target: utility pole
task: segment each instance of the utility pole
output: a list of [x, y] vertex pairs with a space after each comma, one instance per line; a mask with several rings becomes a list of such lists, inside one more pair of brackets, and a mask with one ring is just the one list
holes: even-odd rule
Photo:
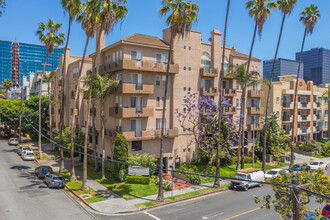
[[298, 199], [299, 195], [299, 190], [298, 192], [297, 187], [299, 184], [299, 180], [295, 179], [292, 179], [293, 188], [292, 191], [292, 206], [293, 204], [292, 210], [293, 216], [293, 220], [300, 220], [299, 203]]
[[22, 123], [22, 110], [23, 94], [23, 86], [21, 86], [21, 90], [20, 105], [20, 112], [19, 127], [19, 143], [22, 143], [21, 131]]
[[252, 166], [254, 169], [254, 165], [255, 153], [255, 126], [254, 117], [253, 120], [253, 132], [252, 136], [253, 140], [251, 141], [253, 141], [252, 152]]

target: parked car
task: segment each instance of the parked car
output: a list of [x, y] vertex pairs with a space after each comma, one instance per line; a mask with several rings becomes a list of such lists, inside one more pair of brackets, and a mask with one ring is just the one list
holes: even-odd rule
[[8, 142], [8, 145], [13, 145], [17, 146], [18, 144], [18, 139], [16, 138], [10, 138]]
[[283, 169], [277, 168], [279, 169], [274, 169], [268, 170], [265, 174], [265, 179], [270, 179], [274, 178], [280, 174], [280, 173], [284, 172], [288, 173], [288, 171]]
[[316, 170], [320, 168], [323, 169], [327, 169], [327, 164], [324, 162], [319, 162], [313, 161], [315, 162], [311, 162], [310, 165], [310, 169], [312, 170]]
[[327, 203], [322, 210], [322, 216], [329, 218], [330, 218], [330, 203]]
[[262, 184], [260, 183], [251, 182], [245, 181], [243, 180], [251, 180], [263, 182], [265, 177], [265, 176], [264, 172], [258, 169], [250, 168], [245, 169], [237, 170], [237, 172], [234, 177], [237, 180], [231, 180], [231, 187], [234, 188], [242, 189], [246, 191], [251, 187], [256, 186], [262, 186]]
[[30, 147], [28, 146], [20, 146], [17, 150], [17, 154], [21, 156], [22, 152], [26, 150], [32, 151]]
[[35, 158], [34, 152], [32, 151], [28, 151], [26, 150], [22, 152], [21, 158], [24, 160], [34, 160]]
[[289, 170], [290, 172], [294, 172], [307, 171], [307, 172], [310, 171], [310, 166], [302, 164], [296, 164], [291, 168]]
[[44, 181], [50, 189], [51, 188], [64, 188], [65, 184], [65, 180], [63, 176], [61, 174], [51, 173], [46, 173], [44, 180]]
[[53, 171], [51, 167], [49, 166], [40, 166], [36, 168], [35, 167], [35, 172], [36, 176], [40, 179], [45, 177], [45, 174], [50, 173], [54, 172]]
[[5, 131], [1, 131], [0, 133], [1, 137], [5, 139], [10, 138], [10, 133]]

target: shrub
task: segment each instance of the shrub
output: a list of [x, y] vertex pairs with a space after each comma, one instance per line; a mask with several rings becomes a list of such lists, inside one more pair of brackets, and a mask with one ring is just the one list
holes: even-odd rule
[[[244, 163], [252, 163], [252, 157], [246, 156], [244, 156]], [[237, 157], [233, 157], [233, 164], [236, 164], [237, 162]]]
[[314, 144], [310, 142], [305, 142], [299, 145], [299, 150], [307, 152], [313, 152], [317, 150], [317, 146]]
[[163, 184], [163, 189], [167, 191], [172, 190], [172, 182], [170, 181], [164, 181]]
[[128, 154], [128, 158], [129, 158], [127, 162], [131, 164], [133, 164], [148, 167], [150, 168], [150, 174], [154, 174], [155, 171], [157, 166], [156, 163], [157, 159], [154, 156], [147, 153], [145, 153], [140, 155], [138, 154], [134, 155], [130, 154]]
[[114, 172], [113, 175], [114, 179], [117, 181], [121, 182], [125, 181], [125, 177], [127, 176], [127, 168], [124, 167], [126, 166], [122, 166], [122, 168], [120, 168], [118, 172]]
[[330, 157], [330, 150], [326, 150], [328, 151], [321, 151], [321, 155], [326, 157]]
[[202, 181], [202, 180], [201, 176], [190, 174], [185, 175], [186, 178], [188, 178], [190, 183], [196, 185], [200, 185]]
[[141, 184], [149, 184], [150, 182], [150, 177], [140, 176], [127, 176], [125, 181], [127, 182], [125, 183]]

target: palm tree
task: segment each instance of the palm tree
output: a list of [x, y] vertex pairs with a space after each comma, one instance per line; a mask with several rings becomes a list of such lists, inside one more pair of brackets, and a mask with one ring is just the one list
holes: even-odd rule
[[[277, 4], [283, 15], [280, 31], [276, 49], [270, 78], [269, 80], [272, 82], [275, 68], [275, 65], [279, 48], [280, 45], [283, 28], [286, 16], [287, 15], [291, 14], [292, 11], [294, 7], [297, 3], [297, 0], [277, 0]], [[268, 119], [268, 114], [270, 97], [271, 87], [268, 87], [267, 99], [266, 108], [264, 128], [264, 133], [268, 132], [267, 131]], [[262, 168], [265, 173], [266, 167], [266, 142], [267, 138], [266, 135], [264, 136], [263, 145]]]
[[246, 84], [249, 73], [250, 65], [256, 34], [258, 28], [258, 33], [260, 37], [261, 37], [263, 26], [271, 12], [269, 8], [276, 8], [277, 4], [272, 2], [266, 2], [269, 0], [249, 0], [246, 4], [246, 9], [249, 10], [249, 14], [253, 19], [254, 17], [255, 25], [254, 32], [248, 59], [246, 71], [245, 76], [245, 83], [243, 87], [242, 100], [240, 114], [241, 112], [240, 123], [240, 133], [241, 155], [241, 167], [243, 170], [244, 166], [244, 135], [245, 117], [243, 117], [245, 115], [246, 99], [247, 90], [247, 86]]
[[[222, 98], [223, 94], [222, 93], [222, 89], [224, 74], [224, 67], [225, 53], [226, 45], [227, 27], [228, 19], [230, 4], [230, 0], [228, 0], [227, 5], [226, 15], [225, 22], [223, 37], [223, 43], [222, 60], [220, 73], [220, 77], [218, 85], [218, 93], [219, 91], [218, 104], [219, 108], [218, 113], [218, 119], [219, 117], [218, 124], [218, 132], [220, 135], [221, 131], [222, 111], [222, 107], [221, 109], [222, 103]], [[216, 164], [216, 175], [217, 177], [215, 178], [214, 187], [220, 187], [220, 178], [217, 176], [220, 176], [220, 141], [218, 141], [217, 146], [216, 159], [217, 157]]]
[[[60, 124], [59, 128], [60, 140], [60, 146], [62, 146], [63, 142], [62, 134], [64, 127], [64, 85], [65, 81], [63, 76], [66, 72], [66, 59], [67, 51], [69, 40], [71, 30], [71, 26], [72, 22], [76, 16], [80, 13], [81, 7], [81, 0], [61, 0], [61, 3], [64, 10], [68, 12], [69, 16], [69, 22], [67, 36], [66, 43], [64, 48], [64, 52], [62, 66], [60, 70], [61, 72], [61, 78], [59, 88], [60, 86], [60, 92], [59, 96], [60, 102]], [[63, 148], [61, 147], [59, 148], [60, 152], [60, 172], [63, 172], [64, 168]]]
[[0, 0], [0, 18], [2, 15], [2, 13], [4, 13], [6, 5], [5, 0]]
[[[48, 19], [48, 22], [46, 26], [43, 22], [39, 22], [39, 26], [36, 35], [38, 35], [39, 39], [45, 46], [47, 50], [45, 62], [42, 73], [43, 76], [44, 74], [47, 63], [49, 55], [53, 52], [54, 48], [63, 44], [65, 37], [63, 33], [58, 33], [60, 28], [61, 28], [62, 24], [58, 23], [55, 23], [52, 19]], [[41, 88], [39, 92], [39, 129], [38, 146], [38, 150], [39, 158], [42, 159], [41, 142], [41, 104], [42, 88], [43, 80], [41, 77]]]
[[156, 201], [164, 201], [163, 186], [162, 176], [163, 172], [163, 145], [165, 122], [165, 117], [166, 101], [168, 86], [169, 65], [174, 63], [173, 59], [173, 55], [174, 39], [177, 37], [183, 37], [188, 33], [192, 26], [193, 22], [197, 21], [199, 6], [195, 4], [188, 1], [180, 0], [162, 0], [162, 5], [163, 7], [159, 9], [159, 13], [162, 17], [169, 13], [169, 15], [166, 19], [166, 24], [170, 26], [171, 30], [170, 45], [168, 56], [168, 63], [166, 73], [166, 82], [164, 94], [164, 99], [162, 113], [162, 119], [160, 143], [160, 155], [159, 178], [159, 188], [158, 195]]
[[[247, 78], [245, 77], [246, 71], [247, 63], [243, 63], [245, 64], [237, 65], [238, 66], [232, 65], [230, 67], [231, 71], [228, 72], [227, 76], [231, 77], [234, 80], [236, 80], [240, 87], [241, 88], [242, 88], [246, 85], [248, 87], [256, 83], [258, 83], [260, 82], [258, 78], [260, 77], [260, 74], [256, 71], [252, 71], [248, 73], [248, 77]], [[238, 152], [237, 156], [237, 165], [236, 169], [238, 169], [240, 164], [240, 155]], [[241, 125], [242, 127], [241, 120], [240, 119], [239, 127], [239, 131], [241, 131]], [[244, 101], [244, 96], [242, 97], [241, 106]], [[238, 146], [238, 151], [240, 150], [240, 143]]]
[[13, 84], [11, 80], [9, 79], [5, 79], [3, 83], [2, 84], [4, 87], [6, 91], [6, 99], [8, 99], [8, 91], [12, 86], [13, 88]]
[[[300, 15], [300, 21], [302, 21], [305, 26], [305, 29], [302, 42], [300, 55], [299, 60], [298, 69], [296, 78], [296, 82], [294, 96], [294, 105], [293, 122], [292, 124], [294, 125], [296, 121], [297, 95], [298, 83], [300, 68], [301, 64], [302, 56], [305, 40], [307, 34], [312, 34], [313, 31], [316, 23], [317, 23], [319, 16], [320, 18], [320, 13], [318, 9], [318, 7], [313, 4], [308, 7], [304, 7], [305, 11], [301, 12]], [[293, 146], [291, 146], [291, 155], [290, 166], [292, 166], [294, 162]], [[294, 137], [294, 126], [292, 126], [292, 142], [296, 142], [295, 138]]]
[[[92, 95], [94, 100], [100, 100], [101, 102], [101, 136], [102, 142], [101, 140], [102, 150], [102, 179], [105, 178], [104, 170], [105, 152], [104, 136], [105, 122], [105, 113], [104, 115], [105, 107], [105, 103], [109, 95], [117, 88], [119, 84], [119, 80], [114, 80], [112, 79], [110, 74], [108, 74], [103, 77], [96, 73], [94, 77], [93, 88]], [[84, 79], [84, 81], [85, 87], [89, 87], [91, 79], [90, 75]]]

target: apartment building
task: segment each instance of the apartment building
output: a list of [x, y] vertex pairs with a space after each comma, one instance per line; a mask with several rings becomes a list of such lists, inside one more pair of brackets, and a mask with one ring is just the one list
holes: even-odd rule
[[[162, 118], [162, 105], [165, 100], [167, 106], [165, 114], [164, 163], [166, 167], [173, 165], [178, 168], [181, 163], [197, 157], [198, 152], [195, 146], [186, 147], [192, 137], [181, 129], [174, 110], [183, 111], [183, 98], [189, 92], [198, 92], [202, 95], [216, 96], [218, 92], [219, 72], [221, 65], [222, 52], [221, 39], [221, 32], [215, 29], [211, 33], [210, 42], [202, 42], [201, 32], [192, 30], [182, 39], [177, 39], [174, 44], [174, 64], [168, 64], [167, 57], [169, 51], [170, 29], [164, 29], [163, 34], [163, 39], [151, 36], [139, 34], [134, 34], [106, 47], [102, 36], [100, 59], [95, 61], [95, 70], [101, 74], [112, 73], [114, 78], [120, 80], [120, 84], [117, 90], [109, 96], [105, 104], [105, 112], [100, 112], [100, 103], [96, 102], [95, 108], [96, 116], [97, 142], [98, 152], [101, 152], [101, 137], [100, 133], [101, 123], [101, 114], [106, 114], [105, 133], [106, 157], [111, 158], [113, 151], [113, 140], [116, 131], [123, 134], [129, 140], [129, 153], [148, 153], [160, 157], [159, 152]], [[254, 84], [248, 90], [248, 95], [246, 121], [246, 154], [250, 145], [252, 134], [257, 138], [262, 127], [260, 123], [260, 116], [265, 111], [260, 105], [260, 101], [263, 96], [263, 92], [260, 85]], [[238, 83], [230, 77], [225, 77], [223, 85], [224, 95], [233, 104], [231, 108], [223, 108], [226, 112], [234, 117], [239, 117], [240, 104], [242, 91]], [[226, 47], [224, 63], [227, 73], [230, 65], [238, 65], [247, 62], [248, 56], [239, 52], [233, 47]], [[73, 81], [73, 63], [79, 62], [75, 57], [69, 63], [69, 69], [64, 76], [69, 82], [65, 85], [73, 85], [66, 89], [66, 94], [70, 95], [77, 83]], [[86, 124], [88, 109], [80, 110], [80, 116], [78, 122], [83, 129], [88, 129]], [[167, 65], [169, 65], [169, 74], [168, 93], [167, 97], [163, 97], [165, 86], [165, 77]], [[250, 70], [259, 71], [261, 60], [256, 58], [252, 58]], [[70, 111], [71, 107], [66, 106], [65, 119], [65, 126], [72, 115]], [[91, 59], [95, 60], [95, 53], [88, 55]], [[85, 105], [84, 101], [80, 100], [79, 104]]]
[[[315, 140], [328, 137], [328, 99], [326, 98], [328, 94], [328, 87], [322, 87], [314, 85], [312, 81], [305, 82], [302, 78], [298, 78], [298, 85], [296, 117], [295, 123], [293, 125], [294, 97], [294, 91], [296, 83], [296, 75], [288, 75], [286, 76], [280, 76], [280, 82], [272, 82], [272, 89], [270, 99], [269, 112], [275, 112], [279, 117], [279, 125], [285, 130], [287, 135], [291, 137], [292, 133], [292, 125], [294, 128], [294, 134], [296, 141]], [[266, 107], [266, 95], [262, 100], [262, 105]], [[263, 85], [263, 89], [267, 92], [267, 86]]]

